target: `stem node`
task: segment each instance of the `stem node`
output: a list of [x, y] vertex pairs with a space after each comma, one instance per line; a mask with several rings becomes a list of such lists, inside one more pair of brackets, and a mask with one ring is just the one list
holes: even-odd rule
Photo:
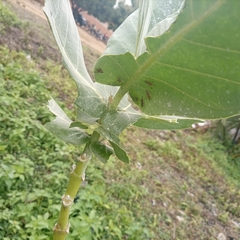
[[72, 198], [68, 195], [65, 195], [65, 193], [62, 197], [62, 203], [64, 207], [70, 207], [72, 205], [73, 201], [73, 199], [70, 199]]
[[87, 157], [86, 153], [83, 153], [80, 157], [79, 161], [82, 162], [86, 162], [88, 160]]
[[72, 170], [70, 174], [74, 173], [74, 172], [76, 168], [76, 164], [73, 164], [72, 166]]
[[82, 176], [82, 181], [85, 181], [85, 173], [83, 173]]
[[56, 232], [69, 234], [70, 227], [70, 223], [68, 223], [66, 230], [62, 230], [59, 226], [57, 222], [54, 226], [53, 231]]

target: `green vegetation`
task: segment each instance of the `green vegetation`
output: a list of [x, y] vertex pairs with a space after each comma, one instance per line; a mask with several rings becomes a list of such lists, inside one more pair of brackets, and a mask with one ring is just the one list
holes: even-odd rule
[[[93, 158], [86, 172], [86, 178], [71, 210], [70, 222], [72, 226], [67, 240], [92, 240], [103, 239], [116, 240], [133, 239], [159, 239], [164, 240], [181, 239], [214, 239], [222, 232], [231, 239], [239, 239], [240, 199], [240, 171], [239, 162], [234, 162], [228, 154], [228, 149], [209, 134], [201, 135], [190, 130], [182, 131], [149, 131], [131, 127], [124, 131], [120, 138], [128, 152], [131, 160], [129, 164], [124, 164], [112, 156], [105, 165]], [[60, 198], [67, 183], [67, 176], [75, 161], [80, 155], [82, 149], [75, 148], [55, 138], [42, 126], [52, 118], [46, 106], [46, 102], [51, 96], [60, 101], [64, 101], [66, 106], [60, 106], [72, 117], [75, 85], [71, 82], [68, 74], [61, 65], [48, 61], [42, 61], [40, 71], [34, 61], [29, 61], [24, 53], [18, 53], [1, 46], [0, 51], [0, 124], [0, 239], [6, 240], [15, 239], [30, 240], [49, 239], [59, 211]], [[89, 59], [89, 69], [93, 59], [92, 52], [85, 49], [86, 58]]]
[[19, 27], [24, 25], [22, 21], [8, 8], [5, 5], [7, 4], [1, 1], [0, 4], [0, 20], [1, 18], [0, 25], [0, 34], [4, 34], [11, 26], [17, 26]]

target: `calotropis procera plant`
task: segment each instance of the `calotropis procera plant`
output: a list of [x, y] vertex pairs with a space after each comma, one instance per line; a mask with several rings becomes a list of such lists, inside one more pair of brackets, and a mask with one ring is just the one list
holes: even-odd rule
[[71, 11], [69, 0], [46, 0], [44, 10], [48, 18], [54, 35], [63, 57], [64, 64], [76, 83], [78, 90], [78, 96], [75, 102], [77, 110], [76, 121], [72, 122], [53, 99], [49, 101], [49, 108], [56, 116], [55, 120], [46, 124], [46, 128], [58, 137], [67, 142], [76, 146], [85, 145], [82, 153], [71, 173], [66, 191], [62, 198], [62, 205], [59, 218], [54, 228], [54, 239], [65, 239], [69, 229], [68, 219], [70, 207], [84, 177], [86, 167], [93, 156], [105, 163], [113, 153], [123, 162], [128, 162], [129, 158], [121, 146], [118, 136], [129, 125], [152, 129], [180, 129], [190, 127], [194, 122], [206, 119], [219, 119], [240, 114], [240, 0], [234, 0], [144, 0], [139, 0], [139, 9], [132, 13], [114, 33], [110, 39], [105, 51], [95, 65], [95, 83], [90, 77], [85, 67], [81, 43]]

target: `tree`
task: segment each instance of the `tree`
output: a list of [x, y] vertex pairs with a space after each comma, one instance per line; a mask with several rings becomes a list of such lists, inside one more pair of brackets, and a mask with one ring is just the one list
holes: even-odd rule
[[139, 0], [132, 0], [131, 3], [132, 1], [132, 5], [133, 9], [137, 9], [139, 4]]
[[137, 8], [136, 4], [136, 0], [134, 2], [133, 7], [127, 6], [122, 3], [123, 2], [120, 3], [118, 8], [114, 8], [115, 2], [117, 1], [113, 0], [75, 0], [71, 2], [76, 5], [83, 10], [88, 11], [88, 14], [92, 15], [98, 19], [102, 22], [106, 22], [109, 23], [109, 29], [113, 29], [114, 30], [123, 22], [125, 18]]
[[92, 15], [97, 18], [102, 22], [108, 22], [110, 21], [110, 17], [112, 13], [114, 4], [115, 4], [115, 0], [75, 0], [76, 5], [84, 10], [88, 11], [89, 14]]
[[127, 17], [128, 16], [133, 12], [136, 8], [131, 7], [126, 5], [122, 2], [121, 1], [118, 5], [118, 7], [112, 11], [109, 24], [109, 29], [113, 29], [113, 30], [117, 29]]

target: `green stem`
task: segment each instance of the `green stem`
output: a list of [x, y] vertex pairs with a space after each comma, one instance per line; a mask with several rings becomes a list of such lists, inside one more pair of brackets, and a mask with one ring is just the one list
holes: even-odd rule
[[112, 110], [116, 110], [119, 104], [124, 96], [128, 91], [129, 90], [128, 86], [122, 85], [119, 89], [118, 91], [112, 100], [109, 104], [109, 109]]
[[54, 227], [53, 232], [54, 232], [53, 236], [53, 240], [65, 240], [66, 237], [69, 232], [69, 230], [70, 226], [68, 221], [70, 212], [70, 208], [73, 203], [75, 197], [81, 185], [85, 178], [85, 171], [88, 164], [92, 157], [92, 154], [89, 148], [90, 143], [98, 140], [99, 138], [99, 134], [95, 132], [92, 135], [90, 142], [86, 144], [85, 148], [77, 164], [73, 166], [73, 170], [70, 174], [68, 185], [64, 195], [62, 197], [62, 203], [58, 221]]

